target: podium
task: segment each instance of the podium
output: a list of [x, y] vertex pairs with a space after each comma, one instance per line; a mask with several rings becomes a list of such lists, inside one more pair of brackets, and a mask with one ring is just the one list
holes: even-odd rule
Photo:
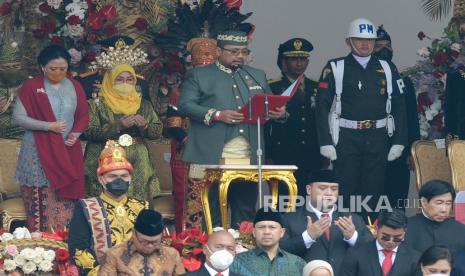
[[[228, 191], [231, 183], [236, 180], [241, 180], [259, 183], [258, 165], [205, 165], [205, 175], [202, 182], [201, 195], [202, 204], [208, 233], [211, 234], [213, 230], [209, 199], [209, 192], [211, 187], [217, 182], [219, 186], [219, 201], [222, 227], [229, 230], [229, 215], [227, 197]], [[278, 186], [280, 180], [287, 186], [290, 199], [288, 207], [288, 211], [294, 209], [297, 197], [297, 185], [293, 172], [297, 170], [297, 166], [269, 165], [262, 165], [262, 178], [267, 181], [270, 188], [272, 199], [272, 207], [275, 208], [278, 202]]]

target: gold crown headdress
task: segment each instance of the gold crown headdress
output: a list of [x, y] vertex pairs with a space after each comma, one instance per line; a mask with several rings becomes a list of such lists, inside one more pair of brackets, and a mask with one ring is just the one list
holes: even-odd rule
[[128, 46], [121, 38], [115, 43], [115, 47], [109, 47], [106, 51], [102, 51], [91, 64], [90, 69], [94, 70], [101, 69], [110, 69], [117, 65], [122, 64], [127, 64], [133, 66], [133, 67], [148, 63], [149, 62], [147, 58], [148, 54], [142, 49]]
[[108, 140], [105, 145], [105, 146], [100, 155], [99, 160], [99, 165], [97, 171], [97, 175], [102, 175], [107, 172], [116, 170], [125, 169], [132, 173], [133, 171], [133, 167], [127, 159], [125, 150], [115, 141], [111, 140]]

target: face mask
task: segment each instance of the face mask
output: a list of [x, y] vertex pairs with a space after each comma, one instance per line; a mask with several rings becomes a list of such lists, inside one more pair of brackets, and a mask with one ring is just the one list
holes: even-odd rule
[[135, 89], [133, 84], [123, 83], [121, 84], [117, 84], [113, 85], [113, 89], [119, 94], [123, 96], [127, 96]]
[[[233, 263], [234, 257], [231, 253], [224, 249], [214, 252], [213, 253], [209, 258], [211, 264], [215, 269], [223, 271], [225, 270]], [[209, 248], [208, 249], [211, 251]]]
[[382, 49], [374, 54], [374, 55], [378, 57], [379, 59], [388, 61], [392, 61], [393, 56], [393, 52], [390, 50], [386, 48], [384, 48]]
[[118, 178], [106, 184], [106, 188], [109, 192], [117, 197], [119, 197], [126, 193], [128, 190], [129, 186], [129, 182], [122, 180], [124, 179]]
[[44, 73], [46, 77], [51, 83], [56, 84], [62, 81], [66, 76], [67, 71], [56, 70], [54, 71], [44, 70]]

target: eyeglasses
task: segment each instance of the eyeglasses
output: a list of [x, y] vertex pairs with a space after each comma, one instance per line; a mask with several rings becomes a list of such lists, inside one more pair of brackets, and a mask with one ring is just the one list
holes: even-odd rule
[[138, 236], [138, 235], [139, 234], [135, 233], [137, 239], [142, 246], [149, 246], [151, 245], [155, 247], [160, 245], [161, 243], [161, 239], [154, 241], [141, 240]]
[[221, 47], [220, 48], [230, 53], [234, 56], [239, 56], [241, 54], [245, 56], [247, 56], [252, 52], [248, 49], [228, 49]]
[[383, 234], [381, 238], [381, 240], [386, 241], [391, 241], [391, 240], [396, 243], [398, 243], [403, 242], [404, 238], [402, 237], [395, 237], [388, 235]]

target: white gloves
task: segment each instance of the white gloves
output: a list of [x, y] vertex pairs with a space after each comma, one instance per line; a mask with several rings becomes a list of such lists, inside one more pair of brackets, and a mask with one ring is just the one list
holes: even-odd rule
[[325, 145], [320, 147], [320, 151], [321, 155], [331, 160], [332, 161], [336, 160], [337, 158], [336, 150], [334, 146], [332, 145]]
[[402, 150], [403, 152], [404, 146], [402, 145], [392, 145], [389, 152], [388, 157], [387, 156], [388, 161], [393, 161], [400, 157], [402, 154]]

